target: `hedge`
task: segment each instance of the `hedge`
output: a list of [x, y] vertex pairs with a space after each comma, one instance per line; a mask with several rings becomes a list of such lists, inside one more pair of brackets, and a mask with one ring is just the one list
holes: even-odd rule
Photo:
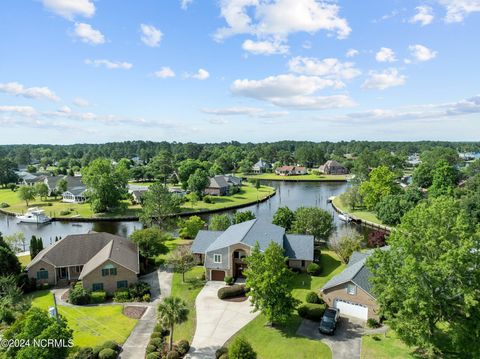
[[243, 296], [246, 294], [246, 290], [245, 285], [234, 285], [227, 287], [223, 287], [218, 290], [217, 295], [219, 299], [223, 299], [235, 297]]
[[310, 263], [307, 267], [307, 272], [308, 274], [316, 276], [320, 274], [322, 270], [322, 266], [316, 263]]
[[308, 292], [306, 296], [306, 301], [307, 303], [316, 304], [320, 304], [323, 302], [321, 298], [320, 298], [316, 292], [312, 291], [310, 292]]
[[106, 299], [106, 292], [104, 291], [93, 291], [95, 292], [91, 292], [90, 297], [91, 295], [91, 303], [97, 304], [100, 303], [104, 303]]
[[118, 354], [116, 351], [109, 348], [103, 348], [99, 353], [98, 358], [101, 359], [116, 359], [118, 355]]
[[326, 304], [316, 304], [309, 303], [301, 305], [297, 308], [298, 315], [299, 314], [302, 318], [309, 319], [315, 321], [320, 321], [323, 315], [326, 308]]

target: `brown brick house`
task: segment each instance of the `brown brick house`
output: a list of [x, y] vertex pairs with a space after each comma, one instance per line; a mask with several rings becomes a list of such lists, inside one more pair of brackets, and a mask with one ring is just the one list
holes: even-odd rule
[[70, 235], [41, 251], [26, 268], [29, 277], [36, 279], [37, 284], [47, 283], [51, 285], [66, 284], [73, 281], [81, 280], [85, 289], [90, 291], [97, 290], [104, 290], [111, 295], [116, 289], [127, 287], [132, 283], [136, 283], [139, 272], [139, 254], [137, 246], [126, 238], [106, 233], [99, 233], [91, 232], [87, 234]]
[[284, 176], [297, 175], [304, 175], [308, 173], [306, 168], [302, 166], [282, 166], [275, 169], [275, 173], [278, 175]]
[[320, 166], [318, 171], [324, 174], [337, 175], [348, 174], [348, 169], [335, 160], [328, 160], [325, 164]]
[[321, 288], [322, 297], [329, 306], [340, 309], [340, 314], [353, 317], [364, 320], [371, 318], [379, 319], [379, 307], [373, 294], [370, 281], [371, 273], [365, 264], [366, 260], [372, 251], [366, 252], [354, 252], [350, 258], [348, 265], [343, 271], [332, 278]]
[[209, 183], [203, 192], [207, 195], [222, 196], [228, 195], [230, 187], [241, 187], [242, 183], [242, 179], [241, 178], [229, 175], [216, 175], [216, 176], [209, 178]]

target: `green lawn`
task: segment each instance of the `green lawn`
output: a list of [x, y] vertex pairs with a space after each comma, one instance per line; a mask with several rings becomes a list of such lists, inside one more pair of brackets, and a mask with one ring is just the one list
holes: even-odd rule
[[310, 173], [305, 175], [285, 176], [281, 176], [274, 173], [265, 173], [257, 175], [246, 175], [239, 173], [238, 176], [249, 179], [273, 180], [274, 181], [345, 181], [348, 176], [342, 175], [317, 175]]
[[173, 238], [173, 239], [165, 243], [168, 249], [168, 252], [164, 254], [160, 254], [154, 258], [156, 267], [157, 267], [164, 263], [167, 258], [171, 253], [178, 245], [183, 245], [190, 244], [194, 241], [180, 238]]
[[[119, 305], [110, 305], [106, 306], [85, 307], [77, 306], [58, 306], [59, 312], [67, 321], [69, 326], [73, 331], [73, 339], [76, 346], [83, 347], [88, 346], [92, 347], [103, 343], [108, 340], [113, 340], [120, 344], [125, 341], [136, 324], [138, 320], [126, 317], [122, 314], [123, 306]], [[44, 309], [53, 306], [53, 296], [49, 291], [45, 290], [35, 292], [29, 295], [32, 299], [32, 305]]]
[[177, 341], [183, 339], [187, 339], [191, 344], [196, 328], [196, 321], [195, 300], [198, 294], [205, 284], [204, 280], [201, 279], [204, 272], [204, 266], [197, 266], [185, 274], [185, 283], [182, 282], [182, 275], [174, 272], [172, 284], [172, 295], [182, 298], [187, 304], [187, 306], [190, 310], [187, 322], [175, 326], [174, 333], [174, 340]]
[[372, 212], [365, 210], [350, 210], [346, 204], [344, 204], [340, 197], [341, 196], [336, 196], [334, 200], [333, 199], [333, 204], [340, 210], [360, 219], [372, 222], [376, 224], [383, 225], [384, 225], [382, 221], [376, 217], [376, 215]]
[[367, 335], [362, 337], [362, 344], [361, 359], [407, 359], [418, 358], [413, 353], [413, 348], [410, 348], [399, 339], [394, 331], [390, 330], [386, 335], [382, 334], [374, 335]]
[[[304, 358], [331, 358], [332, 354], [327, 345], [317, 340], [312, 340], [301, 336], [297, 336], [296, 332], [302, 320], [296, 313], [284, 325], [274, 328], [266, 326], [266, 320], [264, 316], [260, 315], [255, 319], [239, 331], [235, 336], [244, 336], [250, 343], [258, 354], [259, 359], [268, 359], [273, 358], [277, 359]], [[332, 277], [344, 269], [344, 266], [333, 252], [324, 250], [321, 258], [323, 269], [321, 276], [313, 277], [305, 273], [296, 275], [292, 285], [292, 292], [295, 297], [303, 302], [305, 301], [306, 293], [313, 290], [317, 291]]]

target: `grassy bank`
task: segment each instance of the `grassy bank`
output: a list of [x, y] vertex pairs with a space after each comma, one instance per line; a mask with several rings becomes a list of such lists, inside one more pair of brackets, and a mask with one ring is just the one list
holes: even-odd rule
[[345, 212], [352, 216], [353, 216], [359, 219], [368, 221], [380, 225], [385, 225], [381, 220], [376, 217], [375, 213], [365, 210], [350, 210], [350, 209], [342, 200], [340, 196], [336, 196], [333, 202], [336, 208], [337, 208], [343, 212]]
[[[295, 313], [287, 322], [280, 326], [273, 328], [266, 326], [266, 320], [264, 316], [260, 315], [238, 332], [234, 337], [239, 336], [243, 336], [250, 342], [254, 349], [258, 354], [259, 359], [265, 359], [274, 358], [278, 359], [303, 358], [332, 358], [331, 351], [327, 345], [317, 340], [313, 340], [299, 336], [296, 333], [303, 319]], [[344, 266], [333, 252], [329, 251], [323, 251], [321, 260], [324, 269], [320, 276], [314, 277], [304, 273], [296, 275], [292, 285], [292, 292], [295, 297], [305, 303], [305, 297], [308, 292], [313, 290], [317, 291], [333, 276], [343, 270]], [[231, 342], [233, 338], [228, 341]]]
[[281, 176], [274, 173], [266, 173], [255, 175], [248, 175], [240, 173], [236, 175], [244, 178], [251, 179], [255, 179], [277, 181], [310, 181], [314, 182], [331, 181], [346, 181], [347, 176], [343, 175], [318, 175], [311, 173], [305, 175], [285, 176]]

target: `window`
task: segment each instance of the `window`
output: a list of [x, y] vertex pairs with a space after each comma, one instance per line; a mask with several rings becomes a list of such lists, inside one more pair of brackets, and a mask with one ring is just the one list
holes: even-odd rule
[[43, 268], [39, 268], [41, 269], [37, 272], [37, 279], [48, 279], [48, 271]]
[[112, 276], [117, 275], [117, 269], [111, 264], [106, 264], [102, 269], [102, 276]]
[[222, 261], [222, 255], [220, 254], [214, 254], [214, 263], [221, 263]]
[[128, 288], [128, 282], [125, 280], [121, 280], [123, 281], [117, 281], [117, 289], [126, 288]]
[[301, 267], [305, 267], [305, 260], [302, 260], [301, 263]]
[[103, 283], [93, 283], [92, 287], [92, 291], [103, 291]]
[[356, 293], [356, 286], [354, 284], [350, 283], [348, 283], [347, 286], [347, 293], [351, 295], [355, 295]]

